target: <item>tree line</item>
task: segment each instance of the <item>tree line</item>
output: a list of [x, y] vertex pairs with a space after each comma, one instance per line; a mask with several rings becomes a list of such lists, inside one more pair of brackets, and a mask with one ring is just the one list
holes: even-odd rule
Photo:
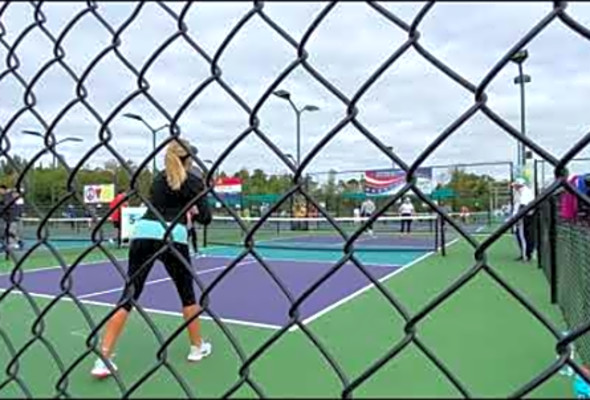
[[[67, 184], [75, 187], [81, 201], [84, 184], [115, 184], [118, 189], [129, 190], [131, 178], [126, 170], [115, 161], [108, 161], [101, 166], [90, 169], [80, 169], [75, 175], [75, 179], [70, 179], [65, 168], [39, 167], [28, 170], [23, 181], [25, 189], [25, 198], [28, 203], [32, 202], [41, 209], [50, 208], [68, 193]], [[438, 200], [455, 212], [465, 205], [473, 211], [489, 210], [492, 196], [499, 191], [504, 194], [504, 202], [509, 191], [509, 180], [496, 180], [492, 176], [470, 173], [457, 167], [449, 171], [450, 179], [444, 184], [440, 183], [435, 186], [435, 190], [449, 189], [455, 196]], [[305, 190], [334, 215], [343, 216], [350, 216], [363, 200], [364, 183], [362, 177], [349, 179], [340, 179], [336, 171], [331, 171], [321, 184], [314, 175], [305, 176]], [[244, 168], [233, 174], [219, 172], [216, 177], [239, 177], [242, 181], [242, 195], [240, 199], [241, 208], [257, 209], [261, 204], [284, 194], [294, 185], [291, 174], [267, 174], [261, 169], [248, 170]], [[12, 165], [4, 159], [0, 162], [0, 184], [14, 187], [19, 176], [19, 171], [23, 171], [28, 162], [24, 159], [14, 155]], [[136, 189], [144, 196], [148, 195], [152, 179], [152, 171], [145, 167], [137, 176]], [[419, 202], [414, 202], [418, 212], [429, 211]], [[387, 198], [376, 197], [375, 201], [378, 207], [386, 202]], [[131, 205], [138, 205], [142, 202], [138, 196], [130, 200]], [[83, 206], [71, 198], [64, 205], [71, 204], [75, 207]], [[138, 166], [128, 160], [128, 164], [135, 172]], [[293, 204], [289, 201], [282, 209], [288, 211]]]

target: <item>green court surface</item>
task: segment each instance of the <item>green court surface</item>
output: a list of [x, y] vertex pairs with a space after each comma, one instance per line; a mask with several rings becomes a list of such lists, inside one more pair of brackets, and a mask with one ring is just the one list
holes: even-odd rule
[[[481, 273], [454, 294], [419, 323], [417, 330], [420, 338], [446, 365], [475, 397], [507, 397], [537, 375], [555, 359], [555, 340], [535, 318], [487, 275]], [[310, 323], [309, 328], [340, 366], [351, 382], [404, 337], [403, 320], [377, 290], [372, 289], [345, 303]], [[249, 376], [268, 397], [339, 397], [344, 385], [308, 337], [300, 329], [285, 334], [249, 367]], [[410, 345], [354, 391], [354, 397], [457, 397], [461, 396], [439, 371], [414, 345]], [[184, 332], [173, 342], [166, 354], [167, 361], [181, 376], [196, 396], [219, 397], [240, 380], [241, 360], [218, 326], [206, 319], [203, 323], [204, 334], [213, 344], [213, 354], [197, 365], [185, 361], [189, 343]], [[473, 264], [473, 251], [465, 242], [459, 242], [449, 247], [447, 256], [432, 255], [387, 280], [384, 285], [414, 314]], [[514, 239], [505, 236], [490, 249], [489, 262], [503, 277], [558, 326], [564, 326], [558, 308], [549, 304], [549, 289], [546, 279], [535, 263], [525, 264], [513, 262], [516, 252]], [[157, 362], [158, 341], [138, 312], [134, 312], [118, 346], [115, 359], [127, 389]], [[44, 318], [42, 337], [56, 350], [66, 367], [86, 351], [87, 324], [73, 302], [61, 301]], [[41, 341], [37, 341], [20, 357], [17, 375], [37, 397], [56, 397], [55, 383], [59, 374], [58, 367]], [[30, 339], [34, 315], [29, 304], [22, 295], [12, 294], [0, 303], [3, 333], [17, 349]], [[120, 397], [121, 393], [114, 380], [96, 381], [88, 374], [96, 356], [89, 354], [68, 378], [68, 394], [74, 397]], [[170, 372], [163, 366], [130, 397], [186, 397]], [[272, 330], [227, 324], [248, 357], [271, 336]], [[571, 380], [557, 374], [528, 396], [536, 398], [554, 397], [563, 398], [572, 397]], [[163, 337], [169, 336], [182, 320], [178, 316], [150, 314], [151, 318]], [[25, 396], [14, 382], [0, 390], [0, 398]], [[271, 258], [292, 258], [294, 251], [260, 250], [263, 256]], [[57, 264], [40, 254], [25, 265], [30, 268]], [[96, 322], [111, 309], [101, 306], [86, 305]], [[335, 259], [331, 252], [306, 252], [296, 257]], [[256, 393], [244, 383], [233, 397], [257, 397]], [[0, 360], [7, 360], [8, 356], [5, 337], [0, 336]], [[386, 254], [370, 253], [371, 262], [391, 262]], [[49, 299], [35, 298], [39, 307], [47, 306]], [[0, 381], [5, 379], [6, 366], [3, 361]], [[211, 249], [213, 253], [228, 254], [229, 250]], [[117, 250], [117, 257], [125, 258], [125, 250]], [[77, 255], [74, 251], [65, 256], [70, 260]], [[2, 271], [7, 273], [8, 265], [3, 264]], [[93, 254], [97, 261], [101, 254]]]

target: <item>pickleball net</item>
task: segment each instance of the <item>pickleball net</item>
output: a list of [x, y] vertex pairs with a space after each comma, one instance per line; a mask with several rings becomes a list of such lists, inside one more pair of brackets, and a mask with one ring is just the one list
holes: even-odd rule
[[51, 241], [63, 241], [67, 242], [82, 241], [90, 241], [93, 230], [96, 230], [97, 235], [102, 239], [109, 239], [116, 236], [116, 231], [113, 224], [109, 221], [99, 225], [98, 220], [86, 217], [72, 218], [50, 218], [46, 220], [34, 217], [23, 217], [14, 222], [16, 226], [16, 231], [22, 240], [34, 240], [45, 237]]
[[[335, 251], [343, 249], [347, 241], [369, 218], [348, 217], [334, 218], [344, 235], [335, 229], [328, 219], [321, 217], [306, 218], [272, 217], [262, 220], [258, 218], [242, 218], [245, 229], [232, 217], [215, 216], [212, 224], [203, 229], [204, 242], [206, 246], [243, 246], [250, 230], [256, 230], [252, 236], [255, 247], [291, 250]], [[436, 251], [445, 246], [445, 236], [441, 230], [442, 218], [434, 216], [402, 217], [381, 217], [372, 223], [372, 230], [367, 230], [355, 240], [353, 246], [356, 251]]]

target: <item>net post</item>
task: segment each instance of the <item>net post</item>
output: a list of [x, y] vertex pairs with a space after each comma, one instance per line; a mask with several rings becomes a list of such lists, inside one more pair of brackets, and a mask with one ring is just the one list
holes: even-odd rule
[[440, 232], [439, 221], [441, 218], [441, 216], [437, 214], [437, 217], [434, 222], [434, 226], [435, 246], [435, 252], [438, 252], [439, 246], [439, 234]]
[[[510, 205], [511, 214], [515, 213], [514, 212], [514, 192], [511, 188], [510, 191], [510, 199], [511, 207]], [[511, 160], [510, 165], [510, 183], [514, 182], [514, 164]]]
[[441, 252], [442, 256], [446, 256], [446, 248], [445, 229], [445, 219], [441, 216], [439, 216], [440, 220], [440, 228]]

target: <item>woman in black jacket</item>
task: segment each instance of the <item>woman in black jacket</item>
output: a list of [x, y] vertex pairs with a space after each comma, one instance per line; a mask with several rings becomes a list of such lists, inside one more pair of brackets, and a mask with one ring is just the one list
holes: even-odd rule
[[[190, 172], [192, 160], [188, 152], [175, 140], [168, 146], [165, 158], [165, 170], [155, 176], [151, 189], [150, 202], [166, 220], [164, 225], [150, 208], [136, 224], [130, 243], [128, 273], [130, 284], [125, 289], [121, 298], [122, 306], [108, 321], [101, 345], [101, 353], [114, 370], [118, 369], [110, 358], [115, 344], [123, 329], [132, 308], [131, 298], [136, 302], [139, 298], [154, 261], [149, 259], [165, 245], [164, 235], [170, 223], [180, 214], [182, 210], [204, 190], [203, 180]], [[174, 247], [182, 256], [183, 261], [177, 257], [169, 247], [157, 257], [164, 265], [175, 285], [181, 300], [185, 321], [193, 318], [201, 310], [197, 304], [193, 286], [193, 276], [184, 264], [191, 265], [190, 255], [187, 237], [187, 216], [183, 215], [171, 232]], [[199, 361], [211, 353], [212, 345], [202, 339], [200, 331], [200, 321], [195, 319], [187, 326], [191, 343], [188, 361]], [[206, 226], [212, 219], [205, 196], [201, 196], [190, 218]], [[94, 377], [103, 378], [108, 376], [112, 373], [100, 357], [96, 362], [91, 373]], [[191, 146], [184, 140], [185, 147]], [[196, 149], [192, 147], [192, 151], [196, 154]]]

